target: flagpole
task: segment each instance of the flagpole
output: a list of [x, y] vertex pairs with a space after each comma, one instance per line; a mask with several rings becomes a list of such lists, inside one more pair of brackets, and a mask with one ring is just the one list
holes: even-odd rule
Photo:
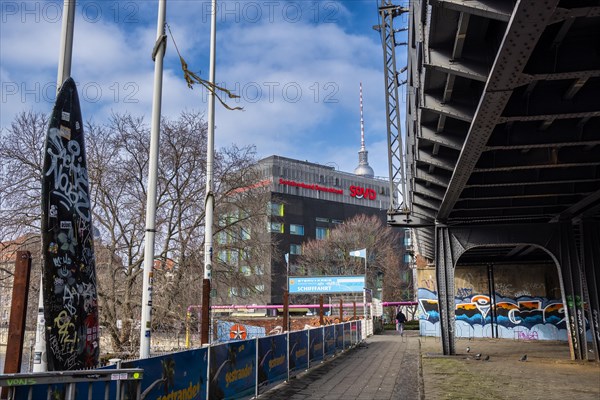
[[158, 8], [157, 37], [152, 57], [155, 62], [151, 134], [147, 196], [143, 281], [142, 304], [140, 335], [140, 359], [148, 358], [150, 354], [151, 332], [151, 320], [153, 277], [154, 252], [156, 227], [156, 205], [159, 146], [162, 90], [163, 60], [166, 48], [165, 22], [166, 10], [166, 0], [159, 0]]
[[61, 44], [58, 68], [57, 81], [57, 93], [65, 80], [71, 75], [72, 53], [73, 44], [74, 24], [76, 0], [64, 0], [61, 39]]
[[[209, 90], [208, 105], [208, 117], [206, 179], [205, 210], [204, 260], [203, 298], [202, 309], [202, 313], [203, 317], [202, 324], [201, 340], [202, 344], [210, 344], [210, 324], [209, 320], [210, 310], [210, 295], [212, 276], [213, 234], [214, 206], [213, 180], [214, 178], [214, 149], [215, 107], [215, 95], [214, 90]], [[217, 10], [216, 0], [212, 0], [211, 11], [210, 43], [209, 50], [209, 83], [215, 85], [216, 43], [216, 18]], [[209, 293], [204, 293], [204, 291], [209, 291]]]

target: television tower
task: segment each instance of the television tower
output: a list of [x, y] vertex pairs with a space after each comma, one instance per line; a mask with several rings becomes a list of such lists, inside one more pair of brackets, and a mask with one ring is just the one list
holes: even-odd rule
[[365, 146], [364, 129], [363, 108], [362, 85], [362, 81], [360, 84], [360, 119], [361, 141], [361, 147], [358, 153], [359, 157], [359, 165], [354, 169], [354, 174], [363, 176], [371, 178], [374, 177], [374, 171], [371, 167], [368, 162], [368, 152]]

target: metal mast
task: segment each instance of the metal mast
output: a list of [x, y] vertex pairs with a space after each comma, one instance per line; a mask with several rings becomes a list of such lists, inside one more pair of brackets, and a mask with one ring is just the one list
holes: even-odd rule
[[163, 60], [166, 49], [165, 23], [166, 15], [166, 0], [159, 0], [158, 6], [157, 37], [152, 56], [155, 63], [154, 76], [151, 134], [147, 197], [143, 281], [142, 304], [140, 335], [140, 358], [146, 358], [150, 356], [152, 309], [153, 275], [156, 226], [157, 180], [159, 156], [160, 122], [161, 113], [162, 95]]
[[404, 83], [399, 81], [399, 75], [407, 69], [405, 68], [398, 72], [396, 66], [396, 55], [395, 48], [400, 45], [404, 45], [408, 43], [397, 43], [395, 39], [395, 33], [407, 30], [406, 28], [395, 30], [393, 24], [394, 18], [409, 11], [409, 9], [394, 5], [389, 1], [383, 0], [379, 9], [381, 24], [373, 28], [380, 32], [384, 59], [384, 76], [386, 92], [386, 115], [388, 146], [388, 160], [390, 187], [390, 208], [387, 215], [393, 215], [400, 212], [404, 214], [408, 213], [407, 185], [405, 177], [405, 168], [403, 142], [401, 133], [400, 116], [400, 107], [402, 103], [399, 98], [399, 86]]

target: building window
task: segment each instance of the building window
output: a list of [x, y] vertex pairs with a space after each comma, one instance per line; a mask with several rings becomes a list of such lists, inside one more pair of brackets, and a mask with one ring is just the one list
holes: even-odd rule
[[241, 240], [249, 240], [251, 237], [250, 232], [250, 228], [241, 228], [240, 234]]
[[343, 220], [333, 219], [331, 221], [332, 224], [342, 224], [344, 221]]
[[264, 267], [260, 266], [256, 266], [255, 268], [254, 266], [255, 275], [264, 275]]
[[404, 254], [404, 262], [406, 263], [410, 263], [411, 261], [411, 255], [409, 254]]
[[228, 291], [228, 297], [234, 297], [238, 295], [238, 289], [235, 287], [230, 287]]
[[290, 234], [303, 236], [304, 234], [304, 229], [303, 225], [290, 224]]
[[271, 222], [269, 226], [269, 231], [273, 233], [284, 233], [284, 227], [283, 223], [277, 222]]
[[279, 203], [271, 203], [270, 201], [269, 205], [270, 209], [270, 214], [273, 216], [284, 216], [284, 205]]
[[295, 255], [301, 255], [302, 253], [302, 246], [298, 244], [291, 244], [290, 247], [290, 254]]
[[315, 221], [320, 222], [329, 223], [329, 219], [328, 218], [316, 217]]
[[407, 247], [412, 245], [412, 241], [410, 236], [405, 236], [404, 239], [404, 245]]
[[227, 244], [228, 242], [228, 236], [226, 231], [222, 231], [218, 233], [217, 238], [217, 243], [221, 245]]
[[260, 293], [264, 293], [265, 286], [263, 285], [265, 284], [258, 284], [260, 285], [255, 285], [255, 288], [256, 292]]
[[321, 227], [317, 227], [316, 230], [316, 239], [318, 240], [322, 240], [326, 239], [329, 235], [329, 228]]
[[250, 276], [252, 273], [252, 271], [250, 267], [246, 266], [242, 266], [241, 268], [240, 266], [240, 272], [245, 276]]

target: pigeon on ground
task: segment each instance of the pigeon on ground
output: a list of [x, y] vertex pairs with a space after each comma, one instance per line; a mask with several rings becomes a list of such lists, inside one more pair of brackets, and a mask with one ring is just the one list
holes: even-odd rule
[[468, 354], [470, 352], [470, 348], [471, 347], [467, 346], [466, 351]]
[[489, 355], [486, 355], [484, 359], [484, 361], [489, 361], [490, 357]]
[[525, 353], [520, 359], [519, 361], [527, 361], [527, 356]]
[[482, 354], [481, 353], [477, 353], [475, 356], [475, 357], [480, 358]]

